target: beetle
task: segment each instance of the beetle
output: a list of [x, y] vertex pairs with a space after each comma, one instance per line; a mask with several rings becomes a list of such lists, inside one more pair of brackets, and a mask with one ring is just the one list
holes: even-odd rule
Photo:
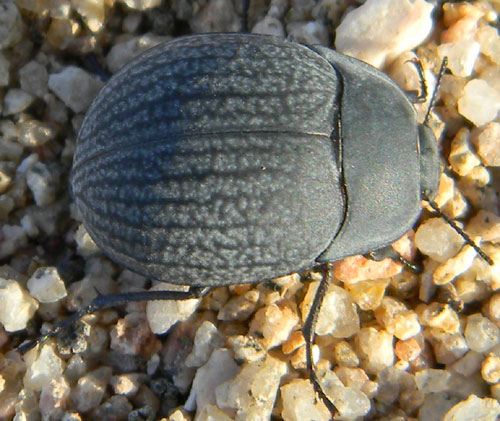
[[105, 255], [126, 268], [150, 278], [191, 287], [187, 292], [157, 291], [98, 296], [91, 305], [74, 314], [46, 335], [50, 337], [85, 314], [123, 302], [153, 299], [185, 299], [201, 295], [206, 287], [259, 282], [319, 266], [326, 272], [303, 330], [307, 348], [307, 363], [315, 389], [333, 413], [336, 409], [321, 389], [312, 364], [311, 351], [315, 321], [331, 274], [330, 263], [348, 256], [382, 250], [409, 230], [421, 213], [420, 199], [431, 200], [437, 193], [440, 170], [436, 139], [426, 124], [418, 124], [416, 112], [406, 95], [390, 78], [369, 65], [321, 46], [309, 46], [269, 36], [232, 33], [218, 33], [181, 37], [152, 48], [124, 67], [110, 79], [86, 113], [77, 141], [71, 178], [72, 194], [86, 229]]

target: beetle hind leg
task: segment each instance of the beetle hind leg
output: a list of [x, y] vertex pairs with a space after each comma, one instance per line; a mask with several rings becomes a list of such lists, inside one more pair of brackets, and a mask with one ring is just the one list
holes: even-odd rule
[[411, 262], [404, 257], [398, 252], [390, 245], [368, 252], [363, 256], [371, 260], [380, 261], [386, 258], [389, 258], [404, 265], [404, 267], [413, 273], [418, 274], [422, 273], [423, 269], [421, 263], [415, 263]]
[[313, 362], [312, 349], [312, 345], [314, 341], [316, 324], [319, 312], [321, 308], [323, 300], [329, 285], [333, 278], [332, 265], [331, 263], [326, 263], [320, 266], [323, 273], [323, 277], [316, 293], [307, 318], [303, 326], [302, 331], [305, 340], [306, 348], [306, 364], [310, 379], [316, 393], [320, 398], [331, 413], [332, 419], [338, 412], [338, 410], [330, 399], [325, 393], [322, 387]]

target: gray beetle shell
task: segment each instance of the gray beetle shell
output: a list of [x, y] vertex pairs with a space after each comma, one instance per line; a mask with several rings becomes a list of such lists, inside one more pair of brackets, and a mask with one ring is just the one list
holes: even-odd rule
[[418, 150], [418, 129], [414, 108], [392, 81], [371, 67], [322, 47], [310, 47], [272, 37], [242, 34], [207, 34], [180, 38], [155, 47], [128, 64], [109, 81], [89, 109], [78, 138], [71, 181], [73, 195], [89, 234], [109, 257], [132, 270], [149, 277], [183, 285], [208, 286], [257, 282], [309, 268], [316, 262], [332, 260], [384, 246], [407, 232], [420, 213], [420, 164]]

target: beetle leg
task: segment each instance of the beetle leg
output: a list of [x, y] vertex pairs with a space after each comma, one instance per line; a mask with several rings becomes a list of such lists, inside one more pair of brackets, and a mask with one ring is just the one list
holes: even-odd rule
[[84, 316], [104, 309], [126, 304], [133, 301], [172, 300], [185, 300], [195, 298], [199, 298], [206, 294], [210, 289], [206, 287], [195, 287], [191, 286], [188, 291], [161, 291], [163, 290], [131, 292], [105, 295], [100, 294], [98, 290], [97, 295], [90, 304], [82, 308], [64, 320], [54, 326], [50, 331], [34, 340], [25, 343], [18, 347], [18, 351], [23, 354], [30, 350], [38, 344], [46, 342], [49, 339], [57, 335], [63, 330], [79, 320]]
[[428, 89], [427, 85], [426, 80], [423, 74], [423, 69], [420, 60], [415, 59], [405, 61], [412, 63], [415, 67], [418, 73], [420, 81], [420, 87], [419, 91], [404, 91], [409, 100], [413, 103], [424, 103], [427, 99], [428, 93]]
[[413, 273], [417, 274], [422, 273], [423, 269], [420, 263], [413, 263], [409, 261], [405, 258], [390, 245], [371, 251], [363, 256], [367, 258], [376, 261], [380, 261], [386, 258], [389, 258], [404, 265], [407, 269]]
[[306, 349], [306, 365], [310, 376], [310, 380], [313, 385], [315, 391], [333, 416], [339, 412], [333, 403], [328, 397], [323, 390], [318, 377], [316, 371], [312, 356], [312, 345], [314, 342], [316, 324], [319, 312], [326, 292], [333, 276], [331, 263], [327, 263], [321, 266], [323, 273], [323, 277], [316, 293], [311, 307], [306, 320], [302, 328], [302, 332], [305, 339]]

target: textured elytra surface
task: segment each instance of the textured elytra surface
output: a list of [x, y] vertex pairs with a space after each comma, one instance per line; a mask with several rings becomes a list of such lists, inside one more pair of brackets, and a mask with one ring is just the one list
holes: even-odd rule
[[103, 90], [90, 109], [79, 136], [72, 178], [73, 193], [88, 231], [105, 253], [120, 263], [144, 275], [174, 283], [196, 285], [211, 285], [260, 281], [310, 267], [318, 255], [330, 244], [342, 221], [344, 208], [339, 179], [335, 125], [337, 80], [328, 63], [306, 47], [272, 38], [222, 34], [184, 38], [155, 48], [117, 74]]

